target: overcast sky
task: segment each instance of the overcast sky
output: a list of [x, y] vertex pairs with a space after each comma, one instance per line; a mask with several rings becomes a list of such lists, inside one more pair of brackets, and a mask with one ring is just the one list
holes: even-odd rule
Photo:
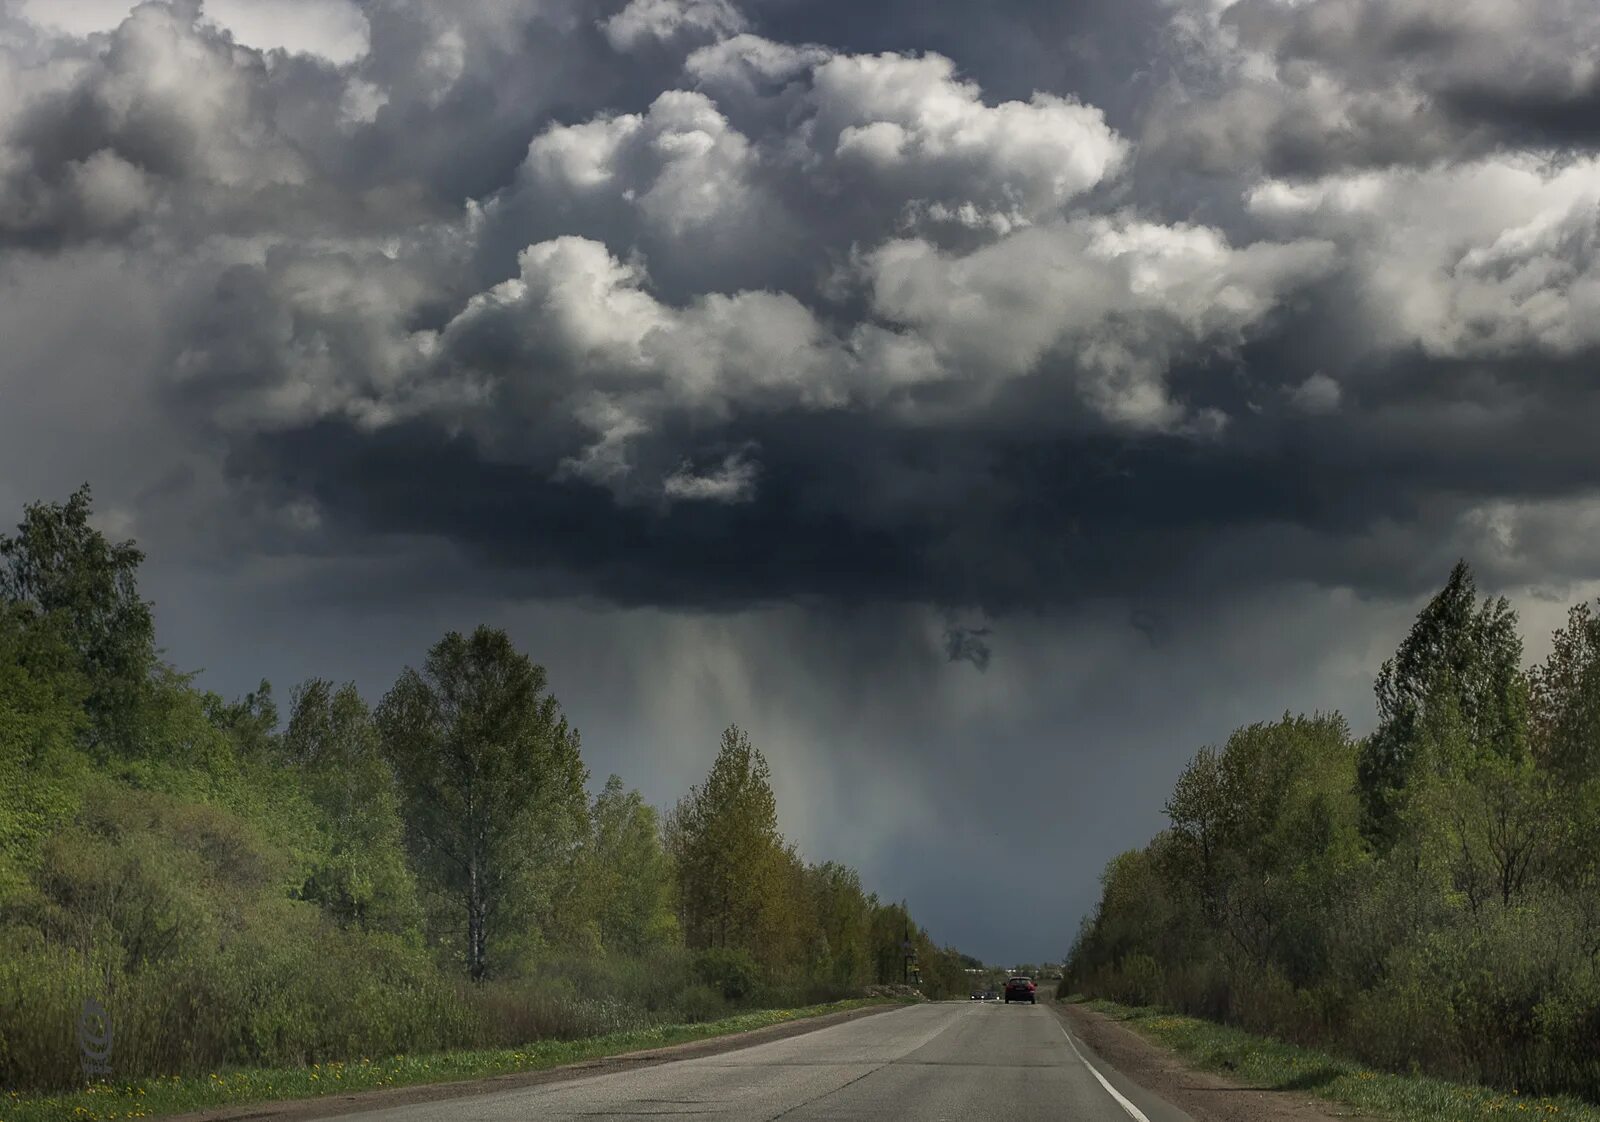
[[0, 0], [0, 517], [90, 481], [104, 529], [140, 540], [167, 656], [225, 695], [317, 675], [357, 681], [372, 701], [446, 629], [497, 623], [548, 668], [598, 784], [612, 770], [666, 805], [706, 771], [722, 726], [739, 722], [773, 762], [783, 828], [810, 858], [850, 862], [885, 897], [905, 897], [935, 937], [998, 963], [1063, 955], [1108, 857], [1149, 837], [1182, 761], [1243, 722], [1332, 707], [1370, 728], [1372, 674], [1458, 556], [1521, 608], [1533, 656], [1569, 603], [1599, 588], [1600, 6], [1589, 0], [415, 0]]

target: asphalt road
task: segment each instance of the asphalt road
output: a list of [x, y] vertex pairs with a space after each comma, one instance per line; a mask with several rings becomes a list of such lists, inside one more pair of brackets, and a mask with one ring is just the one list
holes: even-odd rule
[[723, 1054], [507, 1091], [344, 1116], [377, 1122], [497, 1122], [590, 1118], [629, 1119], [682, 1116], [736, 1120], [813, 1119], [999, 1120], [1068, 1119], [1078, 1122], [1184, 1122], [1189, 1116], [1127, 1081], [1067, 1033], [1061, 1020], [1044, 1005], [954, 1002], [918, 1005]]

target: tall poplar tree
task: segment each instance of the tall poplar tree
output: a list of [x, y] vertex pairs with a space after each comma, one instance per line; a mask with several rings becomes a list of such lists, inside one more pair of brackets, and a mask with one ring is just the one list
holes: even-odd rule
[[405, 860], [399, 798], [392, 768], [382, 755], [379, 736], [370, 711], [352, 683], [336, 688], [325, 679], [310, 679], [293, 692], [291, 716], [279, 750], [301, 777], [303, 786], [318, 811], [326, 848], [300, 890], [300, 898], [315, 901], [341, 926], [399, 933], [415, 928], [417, 917], [416, 884]]
[[581, 824], [587, 808], [579, 741], [548, 690], [545, 670], [515, 649], [505, 631], [481, 626], [468, 637], [452, 631], [430, 649], [422, 671], [407, 668], [379, 706], [376, 717], [385, 752], [396, 773], [411, 850], [422, 875], [435, 891], [452, 900], [465, 922], [465, 964], [472, 979], [481, 981], [489, 971], [490, 935], [503, 912], [525, 909], [516, 894], [541, 876], [536, 864], [552, 857], [544, 835], [551, 830], [566, 831], [575, 815]]
[[609, 952], [637, 955], [667, 943], [677, 935], [677, 921], [672, 911], [670, 863], [662, 845], [658, 814], [637, 791], [626, 790], [620, 777], [611, 775], [591, 809], [591, 834], [585, 871], [585, 889], [595, 908], [594, 919], [602, 947]]
[[676, 807], [669, 822], [668, 837], [679, 877], [681, 921], [690, 948], [735, 948], [752, 950], [770, 884], [776, 877], [784, 852], [776, 820], [776, 805], [767, 762], [743, 731], [732, 725], [723, 734], [717, 757], [704, 783], [693, 788]]
[[1522, 646], [1515, 613], [1504, 598], [1479, 600], [1475, 583], [1466, 562], [1457, 562], [1440, 592], [1425, 606], [1393, 658], [1383, 664], [1375, 686], [1380, 725], [1363, 746], [1359, 761], [1359, 779], [1369, 835], [1379, 842], [1393, 838], [1399, 817], [1417, 780], [1427, 774], [1446, 776], [1461, 774], [1481, 755], [1512, 761], [1524, 755], [1527, 747], [1527, 685], [1521, 668]]

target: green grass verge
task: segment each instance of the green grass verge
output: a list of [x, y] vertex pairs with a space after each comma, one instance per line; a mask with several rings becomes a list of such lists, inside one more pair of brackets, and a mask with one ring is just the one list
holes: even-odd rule
[[104, 1082], [77, 1092], [45, 1096], [12, 1094], [0, 1102], [0, 1122], [92, 1122], [153, 1117], [239, 1104], [303, 1098], [365, 1090], [447, 1082], [513, 1073], [542, 1070], [580, 1061], [721, 1036], [859, 1007], [902, 1003], [896, 998], [861, 998], [794, 1009], [755, 1011], [707, 1023], [666, 1025], [568, 1041], [544, 1040], [513, 1049], [462, 1051], [439, 1054], [370, 1059], [302, 1068], [221, 1070], [203, 1077], [160, 1077], [124, 1082]]
[[1140, 1035], [1168, 1047], [1200, 1068], [1218, 1072], [1250, 1086], [1296, 1091], [1356, 1109], [1368, 1115], [1408, 1122], [1465, 1122], [1512, 1117], [1554, 1117], [1580, 1122], [1600, 1122], [1600, 1107], [1567, 1097], [1535, 1097], [1421, 1076], [1399, 1075], [1370, 1069], [1354, 1061], [1273, 1040], [1196, 1018], [1097, 1000], [1085, 1000], [1077, 995], [1064, 999], [1116, 1019]]

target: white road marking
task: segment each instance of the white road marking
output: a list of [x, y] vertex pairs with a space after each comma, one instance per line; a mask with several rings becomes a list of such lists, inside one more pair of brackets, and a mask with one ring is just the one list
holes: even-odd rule
[[1062, 1024], [1061, 1029], [1069, 1045], [1074, 1053], [1107, 1092], [1124, 1110], [1132, 1118], [1139, 1122], [1149, 1122], [1148, 1117], [1137, 1107], [1125, 1097], [1088, 1061], [1077, 1047], [1066, 1027]]

